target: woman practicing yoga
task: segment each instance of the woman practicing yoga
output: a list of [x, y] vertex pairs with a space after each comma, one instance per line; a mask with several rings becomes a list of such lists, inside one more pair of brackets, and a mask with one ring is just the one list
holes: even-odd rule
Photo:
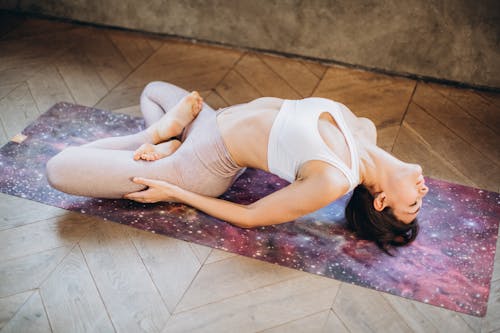
[[[164, 201], [184, 203], [215, 217], [243, 228], [262, 226], [287, 222], [322, 208], [352, 190], [353, 194], [346, 208], [347, 225], [361, 237], [375, 241], [385, 251], [391, 245], [404, 245], [414, 240], [418, 232], [416, 216], [422, 205], [422, 199], [428, 191], [419, 165], [402, 162], [376, 145], [376, 128], [370, 120], [357, 117], [343, 104], [324, 98], [307, 98], [300, 100], [289, 100], [267, 97], [215, 111], [203, 102], [197, 92], [190, 93], [176, 86], [163, 82], [150, 82], [141, 94], [140, 105], [147, 128], [136, 134], [101, 139], [78, 147], [68, 147], [47, 162], [47, 177], [52, 187], [69, 194], [103, 198], [125, 198], [145, 203]], [[291, 184], [249, 205], [243, 205], [216, 198], [227, 190], [247, 167], [256, 168], [281, 176]]]

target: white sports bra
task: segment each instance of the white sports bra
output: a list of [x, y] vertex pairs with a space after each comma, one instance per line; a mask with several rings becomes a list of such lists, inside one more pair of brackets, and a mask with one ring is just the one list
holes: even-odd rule
[[[349, 192], [359, 184], [359, 159], [355, 142], [342, 114], [339, 103], [325, 98], [312, 97], [299, 100], [284, 100], [271, 128], [268, 146], [268, 168], [270, 172], [290, 182], [295, 181], [299, 170], [302, 164], [311, 160], [319, 160], [327, 162], [340, 170], [347, 178], [350, 184]], [[321, 137], [317, 126], [319, 116], [324, 112], [329, 112], [333, 117], [346, 140], [350, 153], [351, 169], [333, 153]]]

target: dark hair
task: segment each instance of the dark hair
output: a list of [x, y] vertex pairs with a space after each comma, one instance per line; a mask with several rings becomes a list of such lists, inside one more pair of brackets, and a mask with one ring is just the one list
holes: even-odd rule
[[389, 250], [392, 246], [403, 246], [408, 244], [416, 238], [419, 231], [418, 221], [415, 218], [411, 223], [407, 224], [397, 219], [394, 215], [390, 207], [386, 207], [381, 211], [377, 211], [373, 206], [374, 197], [364, 185], [360, 184], [355, 188], [351, 198], [345, 209], [345, 214], [347, 221], [347, 227], [353, 231], [361, 238], [374, 241], [385, 253], [394, 256]]

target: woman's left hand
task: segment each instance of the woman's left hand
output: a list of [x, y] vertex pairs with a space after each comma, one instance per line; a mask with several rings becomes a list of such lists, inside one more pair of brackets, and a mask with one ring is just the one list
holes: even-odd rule
[[143, 203], [155, 203], [160, 201], [171, 202], [179, 202], [176, 195], [180, 189], [178, 186], [172, 184], [165, 181], [150, 179], [143, 178], [139, 177], [134, 177], [132, 180], [134, 183], [141, 184], [148, 186], [147, 189], [136, 192], [129, 193], [124, 195], [123, 198], [129, 199], [135, 201]]

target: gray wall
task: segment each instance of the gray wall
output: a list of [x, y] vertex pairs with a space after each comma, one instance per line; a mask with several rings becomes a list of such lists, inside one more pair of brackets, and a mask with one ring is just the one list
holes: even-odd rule
[[164, 33], [246, 47], [270, 50], [401, 73], [407, 73], [460, 82], [477, 86], [500, 88], [500, 0], [483, 1], [451, 0], [432, 1], [390, 0], [312, 0], [308, 1], [288, 0], [148, 0], [0, 0], [0, 8], [7, 8], [94, 23], [160, 33]]

